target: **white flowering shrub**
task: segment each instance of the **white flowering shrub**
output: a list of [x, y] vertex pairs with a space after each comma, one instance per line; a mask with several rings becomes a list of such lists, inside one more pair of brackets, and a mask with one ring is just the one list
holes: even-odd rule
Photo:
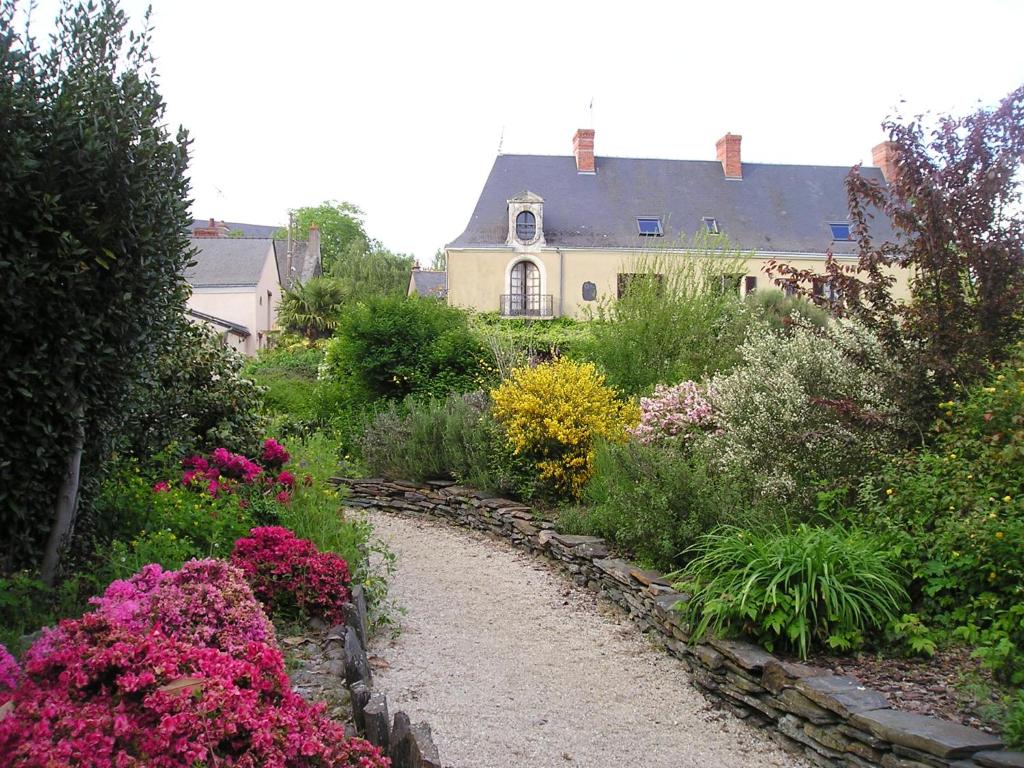
[[755, 328], [740, 348], [741, 364], [727, 375], [715, 377], [707, 390], [720, 432], [705, 438], [712, 460], [720, 469], [747, 478], [755, 496], [775, 498], [782, 502], [812, 499], [820, 480], [836, 486], [868, 469], [876, 456], [894, 446], [906, 425], [886, 387], [898, 379], [896, 365], [886, 354], [876, 336], [852, 320], [836, 320], [819, 329], [794, 314], [794, 326], [788, 334]]

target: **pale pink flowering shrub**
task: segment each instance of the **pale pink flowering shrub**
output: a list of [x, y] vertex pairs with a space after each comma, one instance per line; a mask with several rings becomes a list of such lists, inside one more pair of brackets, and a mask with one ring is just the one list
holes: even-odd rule
[[198, 645], [214, 647], [237, 656], [252, 642], [275, 646], [273, 629], [261, 605], [256, 599], [241, 570], [222, 560], [205, 559], [186, 562], [178, 571], [163, 571], [159, 565], [150, 564], [129, 579], [112, 583], [101, 597], [90, 600], [97, 610], [115, 623], [140, 632], [155, 627], [183, 641]]
[[311, 541], [297, 538], [290, 530], [280, 527], [253, 528], [249, 537], [238, 539], [231, 557], [232, 563], [243, 571], [257, 598], [273, 613], [285, 615], [301, 614], [322, 619], [329, 624], [341, 623], [344, 619], [342, 606], [351, 599], [349, 588], [350, 578], [347, 563], [335, 553], [319, 552]]
[[9, 696], [10, 692], [14, 690], [17, 685], [20, 673], [20, 669], [16, 661], [4, 645], [0, 644], [0, 703], [3, 703]]
[[639, 424], [630, 430], [631, 435], [644, 444], [679, 438], [685, 439], [698, 433], [715, 429], [715, 413], [707, 394], [697, 383], [688, 380], [674, 386], [657, 385], [652, 397], [640, 399], [641, 419]]
[[123, 768], [129, 766], [160, 768], [242, 766], [387, 768], [389, 763], [374, 746], [360, 739], [346, 739], [343, 727], [325, 716], [322, 705], [309, 705], [291, 691], [279, 650], [265, 643], [251, 642], [236, 657], [215, 648], [194, 645], [153, 627], [142, 631], [116, 622], [99, 610], [60, 624], [60, 641], [45, 654], [34, 654], [12, 699], [13, 707], [0, 722], [0, 755], [4, 755], [4, 765], [45, 768], [56, 765], [73, 765], [85, 768]]

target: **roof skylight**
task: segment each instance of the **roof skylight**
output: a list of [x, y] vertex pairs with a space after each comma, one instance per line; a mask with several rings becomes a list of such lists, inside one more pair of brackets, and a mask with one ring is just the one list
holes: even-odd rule
[[715, 217], [705, 216], [703, 220], [706, 230], [710, 234], [719, 234], [719, 228], [717, 220]]
[[848, 241], [852, 239], [851, 234], [851, 225], [847, 222], [836, 222], [834, 223], [829, 223], [833, 240], [840, 241]]
[[637, 217], [638, 231], [641, 236], [662, 236], [663, 232], [660, 218], [654, 217]]

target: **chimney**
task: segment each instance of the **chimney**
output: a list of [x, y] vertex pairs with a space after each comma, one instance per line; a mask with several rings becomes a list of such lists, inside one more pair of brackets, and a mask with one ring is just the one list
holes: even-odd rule
[[573, 152], [575, 156], [578, 173], [585, 174], [596, 174], [594, 150], [594, 141], [595, 133], [594, 129], [584, 129], [580, 128], [575, 134], [573, 140]]
[[224, 222], [217, 222], [214, 218], [210, 218], [207, 227], [198, 226], [194, 228], [192, 232], [193, 237], [200, 238], [211, 238], [226, 237], [230, 230]]
[[742, 136], [728, 133], [716, 142], [717, 159], [722, 163], [725, 179], [742, 179], [741, 144]]
[[[320, 234], [318, 225], [312, 223], [309, 229], [307, 238], [307, 263], [311, 265], [321, 264], [321, 255]], [[313, 261], [308, 261], [310, 258]]]
[[897, 173], [896, 152], [896, 143], [892, 141], [885, 141], [875, 146], [872, 150], [872, 163], [881, 170], [884, 178], [887, 183], [891, 184], [895, 178]]

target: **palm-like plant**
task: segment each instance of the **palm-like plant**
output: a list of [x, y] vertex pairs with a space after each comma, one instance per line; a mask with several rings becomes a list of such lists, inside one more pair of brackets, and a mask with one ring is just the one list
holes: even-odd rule
[[296, 283], [293, 289], [284, 291], [278, 310], [278, 322], [287, 330], [301, 334], [312, 340], [330, 337], [336, 328], [345, 301], [345, 292], [340, 281], [327, 277], [316, 277], [304, 283]]

